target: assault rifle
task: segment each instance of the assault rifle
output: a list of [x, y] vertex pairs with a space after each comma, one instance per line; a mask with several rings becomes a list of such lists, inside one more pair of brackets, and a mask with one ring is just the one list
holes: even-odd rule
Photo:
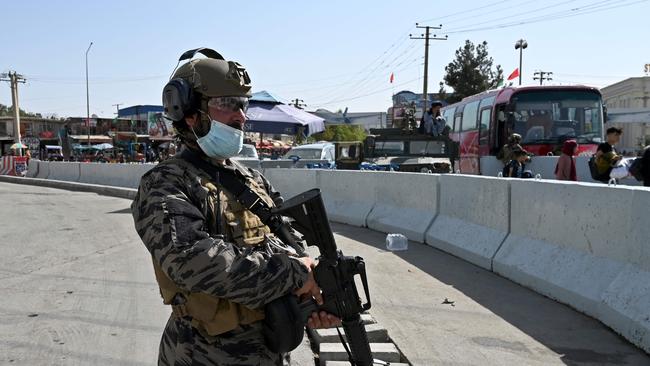
[[[288, 200], [281, 207], [273, 209], [273, 213], [289, 217], [294, 221], [290, 225], [301, 234], [308, 246], [317, 246], [320, 252], [317, 266], [313, 269], [315, 279], [322, 291], [323, 304], [319, 306], [312, 298], [298, 305], [300, 316], [302, 321], [301, 332], [311, 313], [315, 311], [324, 311], [340, 318], [349, 346], [349, 350], [341, 336], [341, 340], [349, 355], [351, 364], [359, 366], [369, 366], [373, 364], [373, 360], [366, 331], [361, 318], [360, 314], [371, 307], [364, 260], [360, 257], [344, 256], [342, 252], [338, 249], [331, 230], [319, 189], [312, 189]], [[362, 304], [354, 279], [355, 275], [359, 275], [362, 283], [366, 302]], [[296, 243], [287, 235], [286, 231], [279, 230], [279, 237], [286, 243], [295, 247]], [[267, 305], [267, 318], [273, 315], [273, 302]], [[266, 319], [267, 324], [276, 324], [282, 327], [280, 318], [277, 323], [270, 319]], [[286, 308], [286, 298], [281, 298], [282, 306]]]

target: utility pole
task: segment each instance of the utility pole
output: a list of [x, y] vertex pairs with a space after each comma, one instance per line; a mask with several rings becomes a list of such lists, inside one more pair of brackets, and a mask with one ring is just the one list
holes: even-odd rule
[[409, 34], [410, 39], [425, 39], [425, 52], [424, 69], [423, 92], [423, 110], [426, 110], [428, 105], [428, 71], [429, 49], [429, 40], [447, 40], [448, 36], [443, 37], [439, 37], [435, 34], [430, 38], [430, 30], [438, 30], [442, 28], [442, 24], [436, 27], [428, 26], [421, 26], [416, 22], [416, 28], [425, 29], [425, 34], [421, 34], [420, 37], [413, 37], [412, 34]]
[[295, 108], [302, 109], [308, 105], [304, 104], [304, 100], [296, 98], [297, 99], [291, 100], [292, 104]]
[[535, 71], [534, 74], [533, 80], [539, 80], [540, 84], [540, 86], [542, 85], [544, 80], [551, 81], [549, 80], [553, 80], [552, 77], [550, 77], [553, 73], [554, 72], [549, 72], [543, 71], [539, 70], [541, 71]]
[[522, 66], [523, 54], [523, 50], [527, 48], [528, 44], [526, 40], [525, 39], [521, 39], [516, 42], [514, 46], [516, 50], [518, 49], [520, 54], [519, 63], [519, 85], [521, 86], [522, 82], [523, 70], [522, 71], [523, 64]]
[[[0, 75], [2, 77], [1, 81], [8, 81], [10, 82], [12, 97], [12, 103], [14, 115], [14, 134], [16, 143], [21, 145], [20, 126], [20, 111], [18, 95], [18, 83], [25, 83], [26, 79], [20, 74], [17, 74], [15, 71], [11, 72]], [[19, 148], [18, 151], [20, 156], [22, 156], [22, 148]]]
[[86, 83], [87, 105], [87, 121], [86, 119], [87, 127], [87, 139], [88, 147], [92, 146], [91, 145], [90, 140], [90, 123], [89, 102], [89, 98], [88, 65], [88, 53], [90, 50], [94, 42], [90, 42], [90, 43], [85, 54], [85, 59], [86, 79]]
[[116, 103], [118, 104], [114, 104], [111, 106], [115, 106], [117, 111], [116, 112], [115, 114], [119, 116], [119, 106], [124, 104], [122, 103]]

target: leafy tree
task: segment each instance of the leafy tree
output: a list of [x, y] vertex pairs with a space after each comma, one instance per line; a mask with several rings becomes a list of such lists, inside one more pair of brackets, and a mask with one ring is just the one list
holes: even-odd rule
[[465, 45], [457, 50], [455, 54], [455, 59], [445, 67], [446, 74], [444, 78], [445, 83], [454, 89], [454, 95], [449, 97], [449, 102], [455, 102], [461, 100], [462, 98], [495, 88], [503, 81], [503, 71], [500, 65], [496, 65], [496, 70], [493, 69], [493, 58], [488, 56], [487, 47], [487, 42], [484, 41], [476, 46], [469, 40], [466, 40]]
[[324, 141], [362, 141], [366, 138], [366, 133], [363, 127], [358, 125], [328, 125], [323, 132], [310, 136], [307, 142]]
[[[13, 106], [8, 106], [1, 104], [0, 105], [0, 116], [12, 116], [14, 115], [14, 111]], [[21, 117], [31, 117], [42, 118], [42, 115], [39, 113], [29, 113], [22, 109], [19, 109], [19, 113]]]

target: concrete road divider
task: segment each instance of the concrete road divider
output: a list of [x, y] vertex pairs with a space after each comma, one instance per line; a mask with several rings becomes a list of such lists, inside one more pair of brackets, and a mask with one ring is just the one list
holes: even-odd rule
[[75, 182], [79, 181], [80, 175], [80, 163], [76, 162], [49, 162], [49, 173], [47, 179], [65, 181], [71, 182]]
[[367, 224], [369, 228], [388, 233], [400, 233], [415, 241], [424, 242], [426, 232], [437, 213], [438, 195], [438, 183], [439, 175], [415, 173], [375, 172], [371, 173], [376, 177], [371, 186], [365, 187], [374, 191], [374, 206], [367, 218]]
[[290, 159], [280, 159], [276, 160], [263, 160], [260, 162], [261, 166], [262, 169], [283, 168], [293, 168], [294, 164], [294, 161]]
[[30, 159], [28, 165], [27, 174], [26, 176], [30, 178], [34, 178], [38, 174], [38, 170], [39, 166], [38, 165], [40, 160], [34, 159]]
[[495, 272], [597, 318], [646, 351], [650, 351], [650, 250], [648, 244], [650, 236], [650, 226], [647, 222], [650, 193], [643, 189], [627, 187], [610, 187], [587, 183], [580, 184], [559, 182], [511, 180], [511, 213], [510, 234], [494, 258], [493, 267]]
[[38, 164], [38, 170], [37, 174], [35, 178], [45, 179], [48, 177], [49, 173], [49, 168], [50, 162], [44, 161], [39, 161]]
[[433, 224], [426, 234], [426, 243], [484, 268], [490, 270], [493, 257], [509, 233], [509, 215], [510, 207], [509, 180], [498, 178], [449, 174], [439, 176], [439, 212]]
[[79, 181], [85, 183], [113, 186], [129, 188], [137, 188], [141, 179], [142, 175], [155, 166], [154, 164], [119, 164], [97, 163], [81, 163], [80, 168], [80, 177]]
[[318, 188], [316, 170], [300, 169], [272, 169], [265, 169], [264, 174], [274, 188], [281, 193], [285, 200], [311, 189]]
[[368, 215], [374, 206], [377, 181], [381, 176], [376, 172], [333, 170], [317, 170], [318, 182], [321, 189], [329, 219], [333, 221], [352, 225], [362, 227], [366, 226], [366, 220]]

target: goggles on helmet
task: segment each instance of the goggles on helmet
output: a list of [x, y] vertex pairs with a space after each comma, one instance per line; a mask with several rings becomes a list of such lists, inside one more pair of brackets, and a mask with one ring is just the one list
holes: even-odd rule
[[222, 111], [229, 111], [236, 112], [242, 110], [245, 114], [248, 108], [249, 102], [247, 97], [228, 96], [226, 97], [214, 97], [210, 98], [208, 102], [208, 106]]

